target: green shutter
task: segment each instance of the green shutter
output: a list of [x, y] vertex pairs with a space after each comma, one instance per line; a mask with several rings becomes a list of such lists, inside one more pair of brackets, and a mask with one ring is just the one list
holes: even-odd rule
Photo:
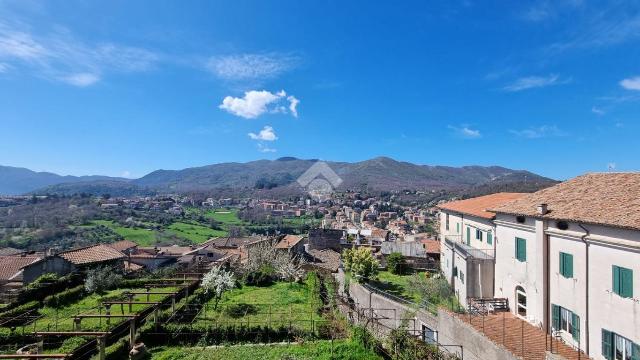
[[624, 268], [620, 268], [620, 283], [621, 291], [620, 295], [624, 297], [631, 298], [633, 297], [633, 271], [630, 269]]
[[640, 360], [640, 345], [635, 343], [633, 344], [632, 345], [632, 354], [631, 359], [634, 360]]
[[493, 237], [492, 233], [490, 232], [488, 232], [487, 235], [487, 244], [492, 245]]
[[526, 261], [526, 240], [521, 238], [516, 238], [516, 259], [522, 262]]
[[572, 335], [574, 340], [576, 341], [580, 341], [580, 317], [574, 313], [572, 313], [572, 320], [573, 330]]
[[560, 272], [564, 277], [568, 278], [572, 278], [573, 276], [573, 257], [571, 254], [563, 253], [561, 251], [559, 260], [560, 264]]
[[619, 294], [621, 293], [620, 282], [620, 268], [617, 266], [613, 265], [612, 268], [612, 288], [614, 293]]
[[569, 254], [565, 254], [565, 264], [564, 268], [565, 272], [565, 276], [568, 278], [572, 278], [573, 276], [573, 255]]
[[552, 326], [555, 330], [559, 330], [560, 326], [560, 307], [552, 304]]
[[608, 360], [612, 360], [613, 358], [612, 333], [604, 329], [602, 329], [602, 355]]
[[470, 245], [471, 236], [470, 233], [470, 227], [467, 227], [467, 245]]
[[456, 223], [456, 233], [458, 233], [459, 235], [460, 231], [460, 224], [458, 223]]

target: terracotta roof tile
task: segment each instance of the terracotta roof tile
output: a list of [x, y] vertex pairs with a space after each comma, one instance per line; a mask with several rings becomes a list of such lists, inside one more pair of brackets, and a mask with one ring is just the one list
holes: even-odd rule
[[311, 249], [306, 252], [313, 258], [309, 263], [315, 266], [322, 268], [327, 269], [333, 272], [337, 271], [339, 269], [341, 254], [333, 250], [329, 249], [325, 249], [319, 250], [315, 249]]
[[[583, 175], [553, 186], [525, 196], [513, 202], [492, 208], [494, 212], [528, 216], [539, 218], [546, 218], [588, 223], [640, 230], [640, 172], [634, 173], [595, 173]], [[538, 215], [537, 206], [542, 203], [547, 204], [548, 213], [544, 215]]]
[[495, 194], [487, 195], [464, 200], [452, 201], [437, 206], [441, 209], [479, 217], [487, 219], [492, 219], [495, 217], [495, 213], [487, 210], [520, 198], [526, 195], [525, 193], [497, 193]]
[[432, 239], [425, 239], [427, 240], [422, 240], [420, 241], [423, 245], [426, 253], [433, 254], [440, 253], [441, 251], [440, 243], [438, 240]]
[[124, 254], [116, 250], [109, 246], [102, 244], [61, 252], [59, 256], [76, 265], [95, 263], [108, 261], [125, 258]]
[[35, 256], [21, 256], [0, 256], [0, 280], [9, 280], [15, 277], [24, 267], [40, 260], [41, 260], [41, 257]]
[[127, 240], [121, 240], [123, 241], [114, 242], [116, 243], [107, 244], [108, 246], [119, 251], [124, 251], [128, 249], [134, 248], [138, 246], [137, 244], [131, 241]]
[[275, 247], [279, 249], [286, 249], [290, 248], [294, 246], [302, 240], [304, 239], [304, 237], [299, 235], [285, 235], [285, 237], [278, 242]]

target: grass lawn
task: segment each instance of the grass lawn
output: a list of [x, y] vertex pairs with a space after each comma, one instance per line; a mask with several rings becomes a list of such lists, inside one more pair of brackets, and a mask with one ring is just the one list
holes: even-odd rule
[[157, 241], [157, 235], [156, 231], [147, 229], [123, 227], [113, 221], [109, 220], [95, 220], [91, 222], [94, 225], [102, 225], [108, 227], [118, 234], [126, 239], [134, 242], [141, 246], [150, 246], [154, 245]]
[[[209, 301], [196, 321], [200, 324], [227, 326], [244, 324], [254, 325], [289, 326], [290, 318], [294, 327], [309, 329], [311, 325], [311, 318], [314, 322], [322, 319], [315, 311], [314, 301], [310, 288], [307, 284], [278, 282], [266, 287], [246, 286], [234, 289], [224, 294], [216, 309], [214, 300]], [[233, 314], [229, 312], [231, 309], [238, 308], [238, 304], [242, 304], [241, 314]]]
[[210, 218], [222, 223], [223, 227], [230, 226], [239, 226], [246, 225], [246, 223], [238, 217], [238, 211], [235, 209], [231, 209], [227, 210], [223, 209], [218, 209], [216, 210], [209, 210], [205, 212], [205, 217]]
[[227, 231], [211, 229], [209, 227], [197, 224], [181, 222], [175, 222], [166, 229], [179, 237], [184, 238], [194, 243], [198, 244], [202, 243], [206, 241], [212, 237], [223, 237], [228, 235]]
[[331, 342], [327, 340], [301, 343], [299, 344], [246, 345], [209, 348], [196, 348], [162, 347], [151, 350], [151, 359], [156, 360], [242, 360], [250, 359], [273, 360], [290, 359], [305, 360], [317, 359], [324, 360], [335, 359], [358, 360], [370, 359], [374, 360], [383, 358], [373, 352], [350, 340], [342, 340]]
[[[400, 275], [393, 274], [388, 271], [380, 271], [378, 274], [377, 279], [370, 281], [370, 284], [382, 290], [402, 298], [416, 303], [420, 303], [421, 299], [417, 293], [413, 292], [408, 289], [408, 280], [414, 274]], [[424, 277], [425, 273], [423, 272], [418, 275]]]

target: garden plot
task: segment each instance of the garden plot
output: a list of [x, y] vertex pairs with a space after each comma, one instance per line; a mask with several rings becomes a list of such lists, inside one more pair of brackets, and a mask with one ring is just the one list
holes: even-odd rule
[[294, 327], [307, 330], [312, 328], [314, 322], [323, 321], [317, 310], [322, 304], [317, 294], [313, 291], [315, 278], [309, 278], [305, 283], [298, 283], [276, 282], [269, 286], [262, 287], [246, 285], [229, 291], [224, 294], [216, 306], [215, 298], [207, 302], [193, 323], [200, 325], [215, 327], [240, 326]]

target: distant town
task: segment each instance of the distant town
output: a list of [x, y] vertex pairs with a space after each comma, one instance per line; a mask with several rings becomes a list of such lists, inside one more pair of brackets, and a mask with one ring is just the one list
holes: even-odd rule
[[634, 359], [639, 350], [638, 292], [640, 215], [636, 195], [640, 193], [640, 173], [604, 173], [584, 175], [532, 193], [501, 192], [463, 199], [449, 198], [425, 204], [406, 205], [394, 201], [398, 194], [368, 195], [353, 191], [336, 192], [322, 201], [307, 195], [288, 199], [219, 198], [180, 194], [176, 195], [119, 197], [82, 195], [2, 196], [0, 200], [2, 246], [0, 255], [2, 358], [119, 359], [198, 354], [203, 343], [225, 353], [233, 344], [254, 343], [264, 351], [282, 354], [298, 350], [314, 358], [475, 359]]

